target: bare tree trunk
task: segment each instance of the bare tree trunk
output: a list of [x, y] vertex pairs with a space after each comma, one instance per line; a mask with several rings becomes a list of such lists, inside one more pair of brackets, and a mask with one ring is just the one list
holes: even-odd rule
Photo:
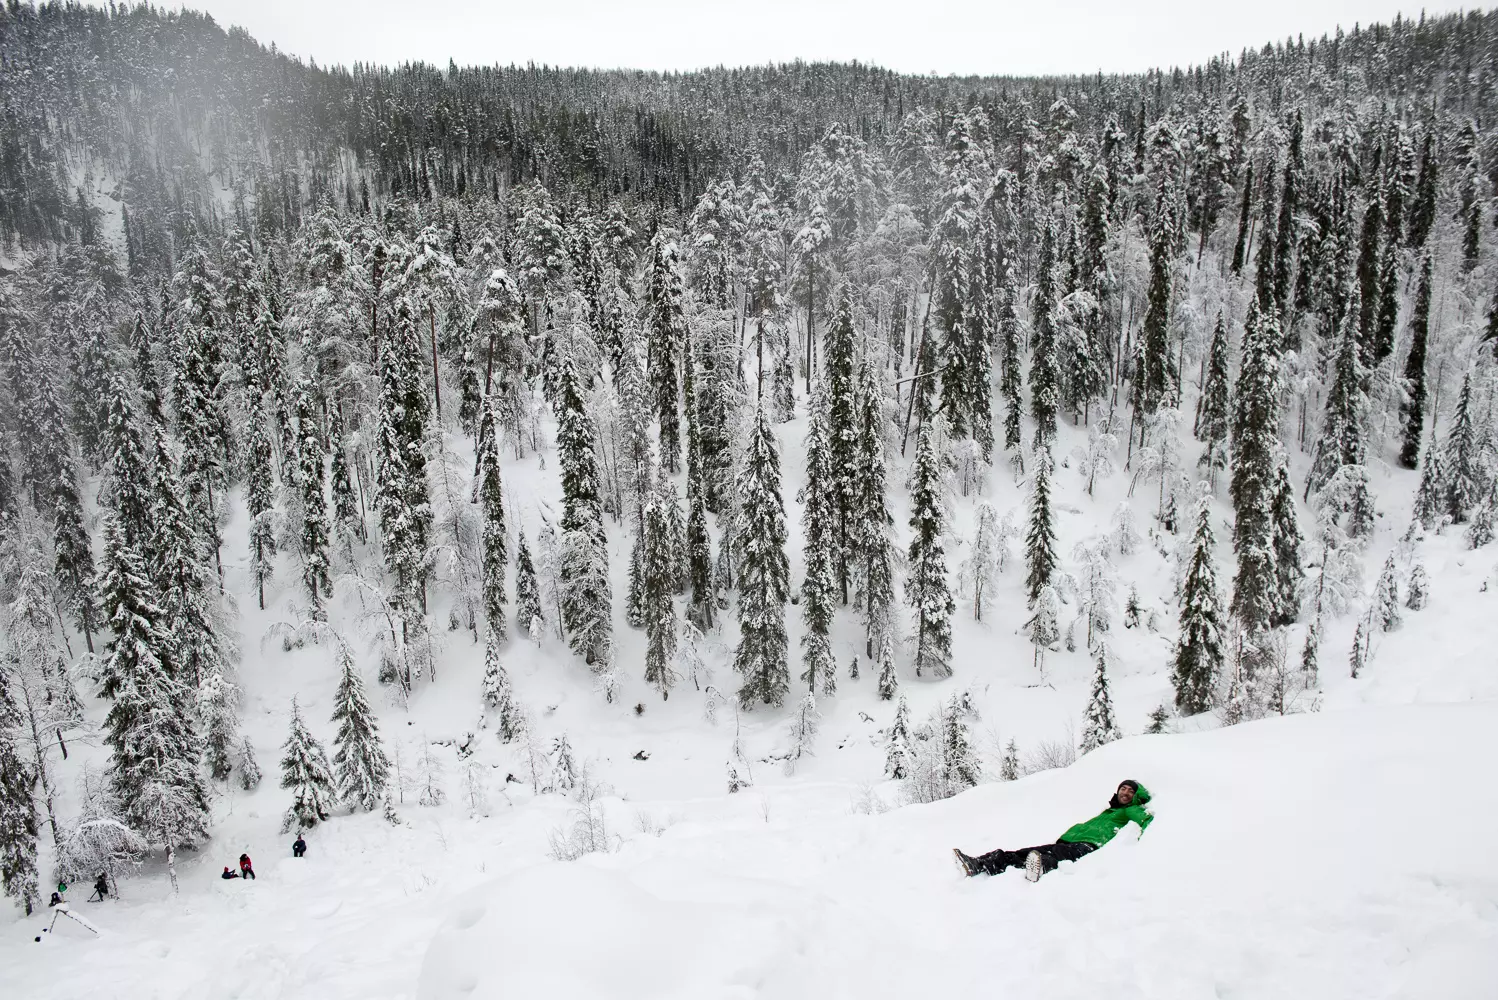
[[441, 417], [440, 384], [438, 358], [438, 350], [435, 335], [435, 308], [429, 305], [428, 309], [429, 315], [429, 326], [432, 357], [434, 388], [434, 397], [436, 415], [440, 423]]

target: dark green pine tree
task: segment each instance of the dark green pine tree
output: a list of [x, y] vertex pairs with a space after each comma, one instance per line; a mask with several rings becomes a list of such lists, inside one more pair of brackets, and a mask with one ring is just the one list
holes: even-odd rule
[[905, 596], [916, 617], [915, 662], [917, 677], [928, 673], [937, 678], [951, 676], [951, 619], [956, 607], [949, 588], [942, 536], [947, 518], [942, 483], [944, 468], [939, 442], [944, 430], [936, 419], [923, 426], [910, 479], [912, 537], [907, 554], [909, 571], [905, 586]]
[[1278, 419], [1280, 380], [1278, 354], [1279, 331], [1273, 315], [1264, 313], [1256, 299], [1250, 301], [1243, 337], [1239, 372], [1234, 393], [1233, 460], [1230, 490], [1234, 508], [1234, 547], [1238, 564], [1231, 607], [1233, 613], [1251, 632], [1269, 628], [1278, 613], [1278, 581], [1275, 575], [1273, 501], [1279, 460]]
[[289, 736], [282, 747], [284, 755], [281, 761], [282, 774], [280, 788], [293, 791], [293, 800], [283, 820], [281, 831], [308, 829], [327, 819], [337, 798], [335, 782], [324, 748], [307, 729], [294, 698]]
[[1434, 153], [1434, 127], [1426, 131], [1423, 143], [1418, 176], [1410, 212], [1407, 247], [1420, 248], [1425, 244], [1434, 223], [1436, 214], [1436, 202], [1439, 166]]
[[395, 599], [404, 618], [425, 607], [425, 582], [429, 564], [427, 551], [433, 516], [428, 492], [425, 455], [422, 448], [428, 409], [421, 378], [421, 351], [409, 305], [403, 298], [397, 303], [395, 320], [380, 355], [380, 432], [376, 503], [380, 519], [384, 557], [395, 584]]
[[612, 639], [611, 589], [595, 453], [594, 425], [586, 410], [581, 382], [571, 356], [563, 356], [560, 362], [556, 403], [557, 445], [562, 472], [563, 513], [561, 521], [561, 623], [570, 648], [592, 666], [606, 663]]
[[1004, 449], [1018, 457], [1022, 433], [1021, 418], [1023, 403], [1023, 379], [1021, 349], [1021, 331], [1014, 304], [1017, 296], [1012, 263], [1005, 257], [1002, 267], [1002, 285], [999, 295], [997, 323], [997, 335], [1001, 355], [1000, 392], [1006, 403], [1004, 427]]
[[778, 446], [762, 404], [756, 408], [747, 451], [738, 480], [737, 573], [740, 640], [735, 652], [734, 667], [743, 679], [739, 694], [740, 704], [747, 709], [757, 701], [779, 707], [789, 687], [785, 609], [789, 592], [785, 515], [783, 506]]
[[659, 424], [661, 464], [673, 476], [679, 469], [681, 449], [680, 430], [680, 361], [686, 337], [686, 324], [682, 283], [675, 244], [667, 239], [663, 232], [658, 232], [651, 242], [645, 289], [646, 294], [647, 370]]
[[1359, 296], [1357, 322], [1360, 362], [1369, 372], [1375, 366], [1377, 349], [1377, 323], [1381, 300], [1380, 241], [1384, 228], [1384, 220], [1381, 194], [1375, 189], [1371, 195], [1364, 213], [1357, 266], [1357, 284]]
[[1399, 282], [1398, 245], [1386, 237], [1383, 246], [1383, 258], [1379, 273], [1379, 307], [1374, 322], [1371, 361], [1373, 366], [1380, 365], [1393, 353], [1398, 321], [1398, 288]]
[[507, 632], [505, 576], [507, 560], [507, 529], [505, 519], [503, 483], [501, 475], [499, 429], [491, 397], [485, 397], [480, 408], [477, 439], [479, 480], [477, 488], [482, 524], [482, 586], [485, 615], [493, 636], [502, 642]]
[[[1301, 109], [1297, 108], [1293, 120], [1283, 176], [1275, 241], [1272, 289], [1277, 315], [1283, 318], [1288, 316], [1289, 298], [1291, 290], [1291, 276], [1295, 251], [1295, 217], [1300, 209], [1300, 191], [1301, 177], [1304, 169], [1303, 154], [1304, 123]], [[1282, 324], [1287, 335], [1291, 324], [1287, 321]]]
[[[643, 628], [646, 620], [645, 591], [645, 552], [644, 511], [643, 506], [640, 511], [639, 524], [631, 548], [627, 587], [625, 614], [626, 621], [632, 628]], [[644, 505], [650, 505], [648, 499]]]
[[88, 651], [94, 652], [93, 634], [102, 626], [93, 590], [94, 561], [81, 498], [79, 478], [72, 451], [72, 438], [50, 374], [42, 371], [38, 381], [38, 404], [41, 434], [44, 441], [43, 464], [54, 532], [54, 573], [62, 606], [67, 609], [75, 626], [83, 633]]
[[298, 431], [297, 470], [297, 483], [302, 519], [300, 530], [300, 552], [302, 564], [302, 580], [313, 618], [325, 618], [322, 602], [323, 597], [331, 595], [332, 587], [329, 569], [329, 528], [325, 487], [325, 468], [323, 438], [318, 422], [312, 384], [304, 379], [297, 387], [296, 404], [296, 419]]
[[1307, 484], [1307, 495], [1321, 491], [1342, 466], [1360, 466], [1364, 464], [1366, 448], [1361, 420], [1364, 408], [1362, 385], [1363, 370], [1357, 328], [1358, 307], [1354, 300], [1347, 310], [1343, 321], [1322, 423]]
[[826, 332], [823, 365], [823, 415], [828, 477], [826, 481], [832, 533], [828, 540], [833, 561], [833, 572], [842, 603], [848, 604], [852, 564], [855, 557], [852, 533], [858, 456], [855, 334], [849, 290], [845, 285], [838, 294], [836, 312]]
[[1035, 445], [1047, 448], [1054, 437], [1056, 417], [1060, 396], [1057, 350], [1056, 311], [1056, 225], [1054, 219], [1048, 219], [1042, 236], [1037, 273], [1035, 297], [1032, 308], [1032, 356], [1029, 380], [1031, 391], [1031, 413], [1036, 422]]
[[[687, 512], [682, 549], [685, 562], [685, 582], [690, 594], [687, 612], [687, 619], [703, 632], [711, 630], [715, 624], [716, 610], [712, 588], [712, 561], [711, 542], [706, 519], [707, 471], [702, 449], [702, 403], [699, 399], [697, 387], [698, 383], [699, 354], [705, 354], [694, 349], [694, 344], [689, 338], [685, 352], [684, 399], [687, 421]], [[707, 369], [711, 378], [712, 370], [710, 365]]]
[[1424, 430], [1424, 410], [1427, 402], [1426, 365], [1432, 285], [1432, 265], [1429, 253], [1423, 255], [1413, 314], [1410, 323], [1410, 345], [1403, 374], [1405, 394], [1401, 407], [1402, 427], [1402, 441], [1399, 461], [1406, 469], [1415, 469], [1418, 464], [1421, 440]]
[[1298, 525], [1293, 487], [1291, 483], [1287, 464], [1281, 454], [1278, 465], [1271, 513], [1273, 522], [1273, 548], [1278, 599], [1278, 611], [1274, 624], [1282, 626], [1293, 624], [1299, 616], [1302, 571], [1301, 554], [1303, 538]]
[[1495, 290], [1494, 298], [1489, 310], [1487, 318], [1487, 325], [1481, 341], [1491, 345], [1495, 360], [1498, 360], [1498, 290]]
[[1172, 667], [1172, 681], [1175, 691], [1175, 706], [1182, 715], [1192, 715], [1207, 711], [1212, 705], [1213, 693], [1224, 662], [1222, 610], [1213, 554], [1215, 542], [1211, 522], [1210, 496], [1204, 495], [1199, 503], [1196, 529], [1192, 542], [1192, 551], [1182, 591], [1179, 637], [1176, 644]]
[[1047, 452], [1038, 453], [1032, 489], [1030, 516], [1026, 539], [1027, 585], [1028, 606], [1033, 609], [1045, 588], [1051, 585], [1058, 561], [1055, 548], [1057, 539], [1054, 528], [1050, 492], [1051, 459]]
[[[806, 443], [806, 483], [798, 498], [802, 504], [803, 559], [805, 572], [801, 587], [801, 606], [805, 627], [801, 641], [804, 669], [801, 678], [814, 694], [821, 685], [823, 695], [831, 695], [835, 690], [835, 663], [829, 633], [833, 619], [836, 596], [837, 539], [840, 509], [829, 429], [828, 369], [824, 368], [823, 377], [810, 403], [810, 423]], [[834, 327], [841, 321], [835, 318]]]
[[533, 562], [523, 529], [518, 534], [516, 562], [516, 624], [522, 633], [530, 635], [533, 622], [544, 621], [539, 588]]
[[182, 448], [178, 477], [183, 492], [182, 503], [206, 549], [212, 552], [222, 578], [217, 502], [225, 490], [226, 478], [224, 470], [229, 448], [217, 397], [219, 375], [216, 362], [217, 342], [212, 328], [199, 328], [188, 321], [181, 330], [173, 393]]
[[1205, 446], [1199, 464], [1207, 469], [1210, 481], [1215, 485], [1217, 473], [1229, 466], [1229, 439], [1231, 427], [1231, 397], [1227, 331], [1223, 315], [1219, 312], [1208, 354], [1206, 375], [1200, 399], [1196, 436]]
[[1453, 523], [1463, 524], [1483, 497], [1484, 473], [1480, 463], [1480, 444], [1473, 413], [1472, 380], [1470, 370], [1464, 377], [1451, 427], [1447, 435], [1442, 462], [1446, 489], [1446, 511]]
[[1241, 274], [1246, 261], [1247, 244], [1252, 214], [1253, 168], [1251, 162], [1246, 168], [1241, 198], [1237, 237], [1230, 268], [1234, 274]]
[[668, 502], [663, 483], [645, 508], [642, 530], [642, 608], [647, 641], [645, 661], [645, 680], [660, 692], [664, 701], [677, 678], [673, 666], [677, 644], [677, 620], [674, 600], [675, 576], [671, 553]]
[[1464, 232], [1462, 270], [1464, 274], [1470, 274], [1477, 266], [1480, 261], [1481, 249], [1481, 233], [1484, 211], [1487, 207], [1487, 199], [1475, 198], [1467, 212], [1467, 223]]
[[272, 446], [266, 427], [266, 418], [258, 412], [258, 407], [251, 412], [248, 451], [245, 466], [247, 511], [250, 519], [249, 536], [250, 571], [256, 587], [259, 609], [265, 610], [265, 584], [272, 578], [277, 547], [274, 503], [273, 462]]
[[893, 539], [894, 522], [888, 506], [887, 477], [884, 436], [886, 428], [883, 412], [883, 385], [879, 371], [872, 359], [866, 358], [860, 368], [857, 425], [857, 469], [854, 480], [853, 521], [849, 536], [859, 559], [860, 603], [865, 616], [866, 646], [865, 655], [873, 659], [885, 639], [893, 643], [895, 549]]
[[1146, 298], [1147, 304], [1136, 357], [1138, 362], [1134, 374], [1134, 402], [1139, 414], [1146, 416], [1152, 415], [1161, 408], [1173, 405], [1176, 391], [1176, 371], [1169, 335], [1169, 317], [1171, 294], [1170, 241], [1166, 195], [1163, 183], [1157, 197], [1156, 217], [1151, 238], [1150, 277]]
[[346, 648], [340, 646], [341, 676], [335, 699], [332, 721], [339, 727], [334, 738], [335, 753], [332, 760], [338, 798], [353, 808], [371, 811], [378, 807], [384, 797], [388, 781], [390, 765], [382, 744], [377, 721], [366, 698], [364, 684], [357, 671], [352, 656]]

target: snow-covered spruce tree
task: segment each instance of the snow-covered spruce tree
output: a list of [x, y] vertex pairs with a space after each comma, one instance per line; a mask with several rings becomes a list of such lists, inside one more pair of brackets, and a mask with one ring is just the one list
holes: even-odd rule
[[561, 551], [561, 622], [569, 647], [591, 666], [602, 666], [612, 642], [611, 588], [595, 454], [594, 426], [584, 404], [582, 384], [570, 355], [560, 361], [555, 411], [558, 420], [557, 445], [562, 472], [563, 505]]
[[1399, 461], [1406, 469], [1417, 468], [1421, 441], [1424, 430], [1424, 412], [1427, 400], [1426, 377], [1425, 373], [1429, 327], [1432, 284], [1432, 262], [1428, 252], [1422, 259], [1414, 309], [1410, 325], [1410, 347], [1407, 355], [1403, 374], [1405, 397], [1401, 407], [1403, 433]]
[[738, 614], [741, 638], [735, 652], [734, 667], [743, 679], [739, 692], [740, 705], [747, 709], [757, 701], [780, 706], [789, 687], [785, 609], [789, 590], [785, 516], [782, 498], [778, 446], [762, 403], [756, 410], [746, 453], [737, 482], [738, 510], [737, 549]]
[[1199, 402], [1196, 436], [1205, 445], [1199, 464], [1206, 469], [1209, 481], [1215, 485], [1217, 473], [1229, 466], [1228, 441], [1230, 433], [1231, 411], [1227, 332], [1223, 315], [1219, 312], [1208, 354], [1206, 376]]
[[1137, 368], [1133, 375], [1135, 408], [1144, 416], [1150, 416], [1162, 407], [1174, 405], [1177, 392], [1177, 376], [1168, 328], [1171, 294], [1170, 239], [1167, 228], [1167, 193], [1162, 179], [1156, 202], [1155, 219], [1152, 225], [1150, 256], [1150, 278], [1146, 296], [1147, 306], [1136, 354]]
[[1465, 523], [1470, 513], [1479, 503], [1484, 493], [1484, 474], [1481, 466], [1479, 437], [1475, 423], [1471, 371], [1464, 376], [1451, 426], [1445, 443], [1442, 463], [1446, 493], [1446, 512], [1455, 524]]
[[1090, 699], [1084, 714], [1084, 724], [1080, 752], [1086, 754], [1108, 743], [1121, 738], [1122, 734], [1115, 721], [1107, 677], [1107, 666], [1110, 659], [1106, 642], [1098, 644], [1095, 655], [1095, 669]]
[[1252, 632], [1270, 627], [1279, 612], [1279, 583], [1275, 573], [1273, 508], [1280, 449], [1277, 435], [1280, 383], [1278, 352], [1279, 331], [1272, 314], [1263, 313], [1256, 298], [1250, 302], [1245, 326], [1238, 379], [1234, 394], [1233, 450], [1234, 456], [1230, 490], [1234, 508], [1234, 548], [1238, 562], [1231, 611]]
[[293, 800], [283, 820], [281, 832], [310, 828], [327, 819], [337, 797], [334, 780], [324, 749], [306, 728], [295, 699], [293, 701], [289, 737], [283, 745], [281, 788], [293, 791]]
[[999, 778], [1004, 781], [1010, 781], [1017, 780], [1020, 775], [1018, 752], [1016, 741], [1011, 738], [1006, 745], [1001, 758]]
[[243, 737], [238, 749], [237, 762], [240, 787], [247, 792], [257, 787], [263, 777], [251, 743], [248, 737]]
[[1117, 576], [1110, 559], [1111, 547], [1105, 536], [1095, 536], [1078, 544], [1073, 551], [1073, 557], [1077, 564], [1077, 595], [1081, 617], [1085, 617], [1087, 625], [1086, 646], [1091, 650], [1111, 628], [1116, 598]]
[[1446, 496], [1446, 484], [1440, 445], [1433, 432], [1425, 450], [1421, 476], [1413, 501], [1411, 532], [1417, 524], [1426, 531], [1433, 531], [1444, 521], [1447, 509]]
[[1301, 552], [1303, 538], [1298, 525], [1293, 488], [1284, 456], [1279, 456], [1274, 496], [1271, 511], [1273, 530], [1273, 550], [1278, 602], [1275, 624], [1282, 626], [1292, 624], [1299, 616], [1302, 575]]
[[10, 722], [5, 716], [8, 708], [0, 701], [0, 889], [20, 906], [28, 917], [32, 914], [39, 901], [37, 858], [38, 820], [33, 793], [34, 776], [2, 729]]
[[893, 720], [885, 735], [885, 776], [892, 779], [902, 779], [908, 776], [912, 737], [909, 721], [909, 709], [906, 699], [902, 696], [898, 702]]
[[1031, 309], [1032, 327], [1031, 345], [1032, 355], [1029, 377], [1031, 392], [1031, 412], [1036, 423], [1035, 444], [1038, 450], [1047, 448], [1054, 437], [1056, 416], [1060, 395], [1057, 351], [1055, 270], [1056, 266], [1056, 223], [1053, 216], [1048, 216], [1042, 234], [1036, 276], [1036, 287]]
[[1210, 496], [1203, 495], [1198, 507], [1196, 528], [1192, 543], [1192, 552], [1183, 588], [1179, 635], [1173, 659], [1172, 680], [1175, 690], [1175, 706], [1182, 715], [1193, 715], [1209, 710], [1224, 662], [1222, 613], [1213, 552], [1215, 542], [1211, 524]]
[[686, 337], [684, 298], [676, 245], [662, 232], [656, 233], [650, 244], [645, 282], [647, 345], [647, 370], [659, 425], [661, 462], [666, 471], [673, 475], [679, 470], [681, 451], [680, 426], [680, 363]]
[[865, 618], [865, 655], [873, 657], [888, 637], [892, 645], [895, 627], [894, 568], [896, 553], [893, 538], [893, 518], [889, 510], [884, 436], [886, 425], [883, 415], [883, 386], [880, 369], [866, 356], [859, 370], [856, 429], [857, 437], [856, 466], [853, 478], [854, 492], [850, 516], [849, 541], [858, 558], [855, 574], [859, 581], [859, 598]]
[[656, 495], [646, 506], [642, 531], [642, 609], [647, 641], [645, 661], [645, 680], [656, 687], [664, 701], [677, 678], [673, 668], [677, 644], [677, 621], [674, 597], [674, 577], [669, 536], [668, 504], [663, 483], [658, 486]]
[[1498, 487], [1490, 487], [1483, 498], [1472, 511], [1465, 540], [1469, 549], [1483, 548], [1495, 539], [1495, 524], [1498, 524]]
[[[814, 693], [821, 684], [823, 695], [834, 694], [836, 666], [829, 635], [836, 600], [838, 552], [839, 493], [829, 436], [827, 376], [825, 372], [810, 403], [809, 429], [806, 440], [806, 483], [798, 497], [802, 504], [803, 559], [805, 573], [800, 590], [801, 608], [805, 626], [801, 641], [804, 669], [800, 677]], [[845, 319], [851, 329], [851, 318], [840, 313], [834, 324], [834, 328]]]
[[1051, 584], [1058, 560], [1055, 552], [1056, 536], [1053, 523], [1050, 494], [1051, 459], [1049, 454], [1043, 450], [1037, 452], [1031, 496], [1029, 524], [1026, 537], [1027, 584], [1028, 604], [1033, 610], [1042, 590]]
[[855, 357], [855, 334], [849, 290], [846, 285], [839, 290], [835, 315], [826, 332], [820, 396], [824, 423], [823, 435], [826, 452], [826, 483], [829, 494], [825, 501], [831, 534], [827, 541], [833, 560], [832, 571], [844, 605], [849, 601], [850, 580], [857, 557], [855, 531], [857, 524], [858, 475], [861, 456], [859, 397], [860, 374]]
[[[645, 553], [644, 508], [640, 513], [638, 528], [631, 546], [630, 561], [628, 572], [625, 611], [626, 622], [633, 628], [643, 628], [646, 620], [645, 593]], [[646, 507], [654, 501], [646, 500]]]
[[1362, 389], [1363, 369], [1359, 361], [1356, 301], [1349, 305], [1341, 327], [1321, 429], [1314, 451], [1314, 457], [1307, 483], [1307, 495], [1323, 491], [1341, 466], [1362, 466], [1367, 455], [1362, 421], [1366, 407]]
[[300, 554], [302, 565], [302, 581], [313, 617], [323, 618], [322, 599], [332, 591], [329, 569], [329, 527], [325, 489], [325, 468], [323, 438], [318, 423], [313, 384], [305, 378], [297, 386], [295, 409], [297, 426], [297, 483], [301, 515], [300, 536]]
[[497, 718], [497, 731], [501, 742], [509, 743], [515, 740], [524, 726], [508, 672], [501, 661], [496, 634], [492, 630], [486, 635], [485, 652], [485, 668], [482, 685], [482, 697], [487, 711], [493, 712]]
[[915, 615], [915, 663], [917, 676], [928, 674], [937, 678], [951, 676], [951, 619], [956, 607], [948, 585], [943, 539], [947, 516], [942, 481], [944, 470], [939, 442], [944, 432], [941, 418], [937, 417], [922, 427], [910, 480], [912, 538], [908, 550], [909, 573], [905, 584], [905, 596]]
[[104, 493], [124, 542], [139, 554], [151, 536], [151, 491], [150, 454], [137, 416], [129, 400], [129, 390], [121, 377], [115, 377], [111, 382], [108, 416], [103, 440], [104, 464], [107, 477]]
[[687, 517], [682, 529], [683, 533], [681, 557], [684, 562], [684, 578], [682, 583], [690, 595], [686, 617], [700, 630], [710, 630], [715, 623], [716, 609], [712, 591], [711, 542], [706, 519], [706, 498], [708, 491], [702, 445], [702, 407], [698, 397], [697, 356], [689, 339], [685, 353], [684, 401], [687, 418]]
[[265, 584], [272, 578], [277, 548], [274, 497], [272, 444], [266, 431], [264, 418], [256, 407], [251, 411], [248, 446], [245, 464], [245, 490], [247, 511], [250, 519], [249, 536], [249, 568], [255, 585], [259, 609], [265, 610]]
[[1375, 587], [1373, 599], [1374, 607], [1373, 618], [1382, 632], [1389, 632], [1398, 629], [1402, 624], [1398, 586], [1394, 555], [1391, 551], [1385, 562]]
[[529, 635], [533, 621], [544, 621], [540, 589], [524, 530], [519, 530], [518, 535], [516, 562], [516, 623], [521, 633]]
[[330, 436], [330, 483], [333, 511], [332, 516], [333, 532], [348, 563], [354, 563], [354, 542], [362, 544], [368, 539], [359, 497], [356, 493], [349, 462], [347, 444], [344, 438], [341, 419], [336, 421]]
[[894, 639], [891, 632], [887, 631], [882, 635], [877, 654], [880, 667], [877, 683], [878, 698], [886, 701], [891, 700], [898, 686], [898, 681], [894, 658]]
[[340, 646], [341, 679], [336, 693], [332, 721], [339, 726], [334, 739], [335, 752], [332, 760], [339, 799], [354, 808], [374, 811], [384, 796], [389, 774], [389, 764], [379, 733], [377, 721], [366, 699], [363, 682], [347, 649]]
[[1405, 606], [1411, 610], [1419, 611], [1426, 607], [1429, 601], [1429, 580], [1423, 564], [1416, 563], [1410, 574], [1406, 589], [1406, 595]]
[[138, 557], [112, 520], [106, 526], [103, 601], [114, 637], [104, 675], [113, 686], [114, 701], [105, 722], [106, 740], [111, 749], [110, 781], [127, 824], [166, 850], [173, 873], [175, 847], [193, 845], [206, 837], [209, 817], [208, 794], [200, 773], [204, 744], [192, 720], [191, 690], [179, 680], [172, 657], [177, 645], [161, 626], [168, 616], [150, 601], [151, 587], [141, 569]]
[[480, 409], [477, 440], [479, 479], [477, 489], [482, 521], [483, 604], [487, 623], [497, 639], [503, 641], [507, 634], [505, 575], [507, 556], [507, 531], [504, 508], [504, 495], [499, 456], [500, 430], [491, 399], [485, 396]]
[[421, 352], [409, 303], [402, 298], [397, 304], [391, 331], [380, 354], [380, 417], [376, 501], [381, 523], [381, 543], [387, 567], [393, 578], [396, 602], [404, 624], [421, 612], [425, 604], [425, 583], [429, 566], [427, 551], [433, 517], [428, 488], [423, 446], [428, 408], [421, 378]]
[[948, 796], [954, 794], [966, 788], [976, 786], [980, 779], [980, 767], [967, 722], [955, 696], [944, 704], [940, 712], [940, 729], [942, 769]]
[[999, 390], [1005, 400], [1004, 449], [1012, 454], [1012, 460], [1019, 457], [1022, 429], [1023, 385], [1021, 338], [1021, 329], [1015, 310], [1015, 302], [1018, 292], [1015, 283], [1013, 266], [1006, 256], [1002, 263], [1001, 289], [999, 295], [997, 322], [997, 337], [1001, 360]]

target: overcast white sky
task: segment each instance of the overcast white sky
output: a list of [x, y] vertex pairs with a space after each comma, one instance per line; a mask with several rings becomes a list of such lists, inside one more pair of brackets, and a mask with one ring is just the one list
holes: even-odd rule
[[[438, 64], [540, 64], [669, 69], [805, 60], [857, 60], [914, 73], [1030, 74], [1132, 71], [1202, 62], [1221, 51], [1233, 52], [1298, 33], [1314, 38], [1337, 27], [1391, 20], [1397, 11], [1418, 18], [1421, 5], [1390, 0], [933, 0], [757, 0], [739, 3], [681, 0], [359, 0], [191, 0], [186, 6], [209, 11], [222, 25], [240, 24], [261, 41], [321, 64], [363, 62], [389, 64], [416, 59]], [[1457, 9], [1462, 5], [1435, 0], [1425, 8], [1432, 12]]]

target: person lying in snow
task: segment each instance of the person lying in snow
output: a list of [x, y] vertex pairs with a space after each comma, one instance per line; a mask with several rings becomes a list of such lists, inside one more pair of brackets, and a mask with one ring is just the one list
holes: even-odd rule
[[965, 875], [998, 874], [1012, 867], [1024, 866], [1029, 881], [1037, 881], [1043, 873], [1054, 870], [1061, 861], [1075, 861], [1089, 854], [1113, 838], [1119, 830], [1131, 821], [1137, 824], [1142, 832], [1154, 818], [1144, 807], [1150, 800], [1150, 792], [1136, 781], [1126, 780], [1119, 785], [1106, 810], [1090, 820], [1074, 825], [1061, 835], [1057, 843], [1011, 851], [997, 850], [973, 858], [956, 849], [954, 853]]
[[238, 873], [232, 870], [230, 867], [226, 866], [220, 878], [226, 880], [239, 878]]

